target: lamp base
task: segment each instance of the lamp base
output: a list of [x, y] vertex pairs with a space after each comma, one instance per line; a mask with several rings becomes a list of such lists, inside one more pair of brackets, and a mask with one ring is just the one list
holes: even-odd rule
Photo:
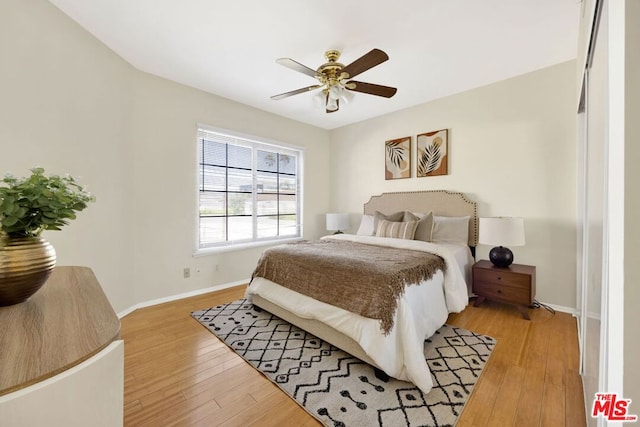
[[499, 246], [500, 247], [495, 247], [490, 250], [489, 255], [490, 260], [495, 266], [503, 268], [507, 267], [513, 263], [513, 254], [511, 250], [505, 247]]
[[342, 231], [338, 230], [339, 231], [336, 231], [332, 234], [336, 235], [339, 234], [344, 234]]

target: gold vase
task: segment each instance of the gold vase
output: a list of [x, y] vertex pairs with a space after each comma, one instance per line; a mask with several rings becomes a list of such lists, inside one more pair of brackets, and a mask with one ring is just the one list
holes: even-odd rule
[[52, 272], [56, 262], [56, 253], [52, 245], [46, 240], [40, 237], [26, 237], [12, 238], [0, 233], [0, 306], [13, 305], [25, 301], [42, 287]]

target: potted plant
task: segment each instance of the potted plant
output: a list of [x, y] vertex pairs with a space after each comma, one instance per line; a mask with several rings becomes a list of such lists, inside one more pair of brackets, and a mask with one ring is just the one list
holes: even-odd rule
[[72, 176], [46, 175], [43, 168], [33, 168], [29, 177], [17, 178], [8, 173], [0, 182], [0, 306], [12, 305], [26, 300], [38, 290], [45, 283], [55, 266], [56, 254], [52, 245], [40, 236], [43, 230], [59, 230], [71, 220], [76, 218], [76, 213], [85, 209], [95, 198], [74, 180]]

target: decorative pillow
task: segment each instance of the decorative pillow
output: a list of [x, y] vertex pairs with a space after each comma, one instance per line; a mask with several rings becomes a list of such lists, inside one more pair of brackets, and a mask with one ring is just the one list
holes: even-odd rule
[[376, 236], [380, 237], [395, 238], [413, 240], [418, 223], [418, 221], [396, 222], [388, 221], [383, 219], [378, 221], [378, 226], [376, 230]]
[[418, 240], [427, 242], [431, 242], [432, 238], [433, 224], [433, 216], [432, 211], [426, 214], [422, 213], [413, 213], [407, 211], [406, 210], [402, 221], [418, 220], [418, 225], [415, 233], [414, 240]]
[[415, 214], [408, 211], [404, 211], [403, 215], [402, 222], [411, 221], [418, 221], [421, 219], [420, 218], [419, 214]]
[[362, 235], [371, 236], [375, 234], [374, 223], [374, 215], [363, 215], [361, 220], [360, 225], [355, 235]]
[[434, 216], [434, 222], [432, 236], [432, 242], [444, 242], [451, 243], [468, 244], [469, 216], [455, 217]]
[[379, 211], [375, 211], [374, 218], [374, 233], [371, 234], [375, 234], [378, 228], [378, 221], [381, 220], [385, 220], [395, 222], [401, 222], [403, 221], [404, 213], [403, 211], [397, 212], [387, 215], [383, 214]]

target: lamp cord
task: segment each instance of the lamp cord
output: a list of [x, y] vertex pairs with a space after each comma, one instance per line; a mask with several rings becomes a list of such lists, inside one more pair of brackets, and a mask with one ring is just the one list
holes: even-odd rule
[[534, 308], [538, 308], [542, 307], [554, 315], [555, 315], [556, 312], [555, 311], [553, 308], [534, 299], [534, 300], [530, 307]]

